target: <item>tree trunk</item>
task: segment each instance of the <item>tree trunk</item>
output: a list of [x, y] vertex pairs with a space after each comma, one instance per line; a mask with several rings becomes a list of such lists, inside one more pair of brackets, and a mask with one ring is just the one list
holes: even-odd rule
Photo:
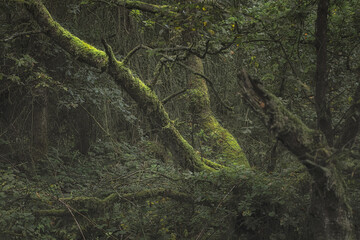
[[[192, 73], [188, 79], [188, 89], [187, 93], [189, 101], [189, 106], [192, 117], [197, 130], [204, 130], [207, 140], [204, 144], [211, 147], [212, 151], [217, 154], [211, 157], [222, 164], [230, 166], [233, 165], [243, 165], [249, 167], [248, 161], [242, 149], [233, 135], [227, 130], [222, 127], [215, 117], [210, 106], [210, 98], [206, 81], [201, 77]], [[196, 72], [204, 75], [204, 70], [202, 60], [198, 57], [191, 54], [187, 60], [187, 65], [191, 67]]]
[[342, 178], [338, 170], [334, 167], [327, 167], [328, 171], [317, 171], [313, 169], [309, 169], [313, 180], [311, 199], [311, 203], [309, 211], [309, 226], [310, 234], [309, 239], [320, 240], [348, 240], [355, 239], [353, 233], [352, 228], [353, 228], [351, 220], [351, 210], [347, 202], [344, 180]]
[[39, 87], [34, 90], [33, 110], [32, 127], [32, 154], [31, 152], [32, 161], [35, 162], [39, 159], [43, 157], [47, 154], [48, 146], [47, 123], [48, 123], [47, 114], [48, 109], [47, 88]]
[[315, 43], [317, 60], [316, 58], [315, 90], [315, 104], [317, 116], [317, 123], [318, 127], [324, 134], [326, 138], [329, 145], [333, 146], [334, 136], [332, 125], [332, 119], [331, 114], [330, 105], [327, 101], [327, 96], [329, 85], [328, 78], [327, 55], [327, 26], [328, 28], [327, 20], [329, 5], [329, 0], [319, 0], [318, 4], [316, 24], [316, 38]]
[[89, 113], [82, 107], [81, 107], [76, 110], [76, 121], [75, 125], [77, 126], [76, 133], [77, 131], [77, 136], [76, 140], [77, 140], [76, 146], [80, 153], [84, 154], [85, 155], [87, 154], [90, 147], [91, 137], [91, 120], [89, 116]]

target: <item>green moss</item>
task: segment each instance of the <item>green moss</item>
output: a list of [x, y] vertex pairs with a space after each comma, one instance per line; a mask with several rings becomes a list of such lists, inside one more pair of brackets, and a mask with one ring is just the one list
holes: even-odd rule
[[234, 165], [243, 165], [249, 168], [249, 164], [245, 155], [242, 149], [232, 134], [228, 130], [224, 129], [214, 117], [210, 116], [202, 125], [205, 129], [204, 130], [209, 133], [210, 139], [209, 137], [209, 142], [218, 153], [215, 157], [217, 159], [223, 158], [221, 163], [229, 166]]
[[75, 36], [65, 29], [58, 23], [54, 21], [50, 14], [44, 5], [39, 1], [31, 0], [26, 7], [30, 10], [41, 25], [48, 30], [47, 33], [49, 35], [62, 47], [73, 55], [80, 60], [90, 64], [94, 67], [101, 68], [107, 65], [107, 58], [106, 53], [102, 51], [97, 49], [96, 48]]
[[[199, 127], [199, 129], [203, 129], [207, 135], [207, 140], [206, 145], [211, 147], [214, 153], [213, 158], [217, 159], [218, 163], [228, 165], [226, 166], [237, 165], [243, 165], [249, 168], [249, 164], [246, 157], [238, 143], [232, 134], [227, 130], [222, 127], [216, 119], [210, 107], [210, 99], [207, 86], [205, 80], [197, 75], [193, 74], [188, 81], [189, 90], [187, 91], [189, 102], [189, 106], [190, 110], [193, 115], [194, 121]], [[196, 72], [203, 74], [203, 67], [202, 60], [195, 56], [189, 56], [188, 65], [193, 67]]]

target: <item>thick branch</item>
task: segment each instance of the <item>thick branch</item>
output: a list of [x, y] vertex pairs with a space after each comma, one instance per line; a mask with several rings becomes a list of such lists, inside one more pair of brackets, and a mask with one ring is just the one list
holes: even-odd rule
[[116, 60], [110, 47], [106, 44], [104, 44], [107, 50], [107, 54], [86, 43], [70, 33], [53, 20], [51, 16], [43, 4], [38, 0], [29, 0], [26, 5], [28, 9], [33, 15], [36, 21], [43, 27], [50, 29], [47, 33], [54, 41], [75, 57], [94, 67], [108, 69], [108, 73], [114, 78], [115, 82], [125, 90], [135, 101], [148, 119], [153, 129], [159, 131], [160, 138], [165, 146], [169, 148], [173, 155], [175, 162], [179, 164], [182, 168], [189, 169], [193, 171], [200, 171], [205, 169], [214, 170], [204, 163], [194, 150], [192, 146], [185, 140], [175, 127], [164, 107], [161, 103], [156, 94], [137, 77], [121, 62]]
[[320, 132], [310, 129], [297, 117], [286, 109], [282, 104], [279, 99], [267, 91], [260, 83], [250, 78], [244, 70], [239, 75], [239, 83], [241, 86], [243, 94], [248, 103], [259, 113], [267, 128], [276, 135], [279, 140], [307, 167], [313, 180], [310, 211], [310, 223], [313, 227], [310, 228], [311, 239], [353, 239], [352, 235], [351, 210], [347, 203], [345, 187], [345, 182], [342, 178], [337, 168], [335, 163], [339, 160], [332, 152], [325, 139]]
[[90, 65], [97, 68], [104, 68], [107, 63], [107, 57], [105, 53], [97, 49], [91, 45], [83, 41], [77, 37], [73, 35], [54, 20], [44, 5], [38, 0], [30, 0], [26, 3], [26, 7], [36, 20], [40, 26], [47, 30], [46, 34], [52, 39], [60, 46], [71, 54], [77, 59]]
[[162, 103], [165, 104], [170, 100], [173, 98], [174, 98], [179, 95], [185, 93], [187, 90], [187, 88], [185, 88], [177, 92], [174, 92], [176, 93], [169, 95], [171, 96], [168, 96], [162, 100]]
[[266, 90], [261, 83], [250, 78], [244, 69], [238, 76], [242, 92], [245, 99], [255, 111], [259, 113], [266, 127], [295, 155], [302, 161], [304, 165], [308, 165], [305, 160], [310, 160], [320, 165], [319, 161], [327, 159], [330, 155], [330, 151], [322, 134], [315, 130], [308, 128], [300, 119], [285, 108], [278, 98]]

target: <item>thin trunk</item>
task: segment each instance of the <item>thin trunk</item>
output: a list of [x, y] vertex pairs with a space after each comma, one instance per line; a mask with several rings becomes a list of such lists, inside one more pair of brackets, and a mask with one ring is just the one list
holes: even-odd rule
[[48, 108], [48, 104], [47, 89], [42, 87], [35, 88], [34, 94], [35, 94], [33, 102], [33, 107], [32, 130], [32, 159], [35, 163], [39, 159], [43, 157], [47, 154], [48, 146], [48, 137], [47, 130], [48, 118], [47, 114]]
[[327, 56], [327, 29], [328, 27], [327, 20], [329, 4], [329, 0], [319, 0], [318, 4], [316, 24], [316, 38], [315, 43], [317, 60], [316, 58], [315, 90], [315, 104], [317, 116], [317, 123], [318, 127], [324, 134], [330, 146], [333, 146], [334, 137], [330, 107], [329, 103], [327, 101], [327, 96], [329, 85], [328, 81]]
[[76, 117], [77, 135], [77, 141], [76, 145], [79, 152], [85, 155], [87, 154], [90, 147], [91, 139], [91, 120], [89, 116], [89, 114], [85, 109], [81, 107], [81, 108], [77, 109]]

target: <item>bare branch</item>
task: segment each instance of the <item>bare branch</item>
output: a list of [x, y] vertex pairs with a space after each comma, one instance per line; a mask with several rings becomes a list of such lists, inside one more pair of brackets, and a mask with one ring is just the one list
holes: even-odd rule
[[16, 33], [12, 35], [9, 37], [2, 39], [0, 39], [0, 42], [7, 42], [16, 38], [19, 37], [28, 35], [32, 35], [46, 32], [46, 30], [32, 30], [34, 31], [29, 31]]
[[181, 94], [186, 92], [187, 90], [187, 88], [185, 88], [169, 96], [162, 100], [162, 103], [165, 104], [170, 100], [175, 97]]
[[60, 202], [66, 207], [74, 220], [81, 234], [83, 239], [86, 240], [86, 239], [80, 225], [71, 209], [71, 207], [66, 203], [62, 200], [60, 199], [58, 199], [59, 201]]
[[127, 64], [130, 58], [139, 50], [143, 48], [143, 47], [141, 44], [137, 46], [130, 51], [123, 60], [123, 63], [126, 64]]
[[[203, 74], [197, 72], [190, 67], [183, 63], [179, 61], [176, 61], [177, 55], [175, 58], [164, 54], [162, 53], [158, 54], [168, 61], [174, 62], [179, 65], [188, 70], [194, 74], [199, 76], [205, 80], [213, 91], [215, 96], [218, 100], [222, 106], [224, 106], [227, 110], [232, 111], [233, 111], [233, 108], [225, 103], [224, 102], [219, 95], [215, 88], [213, 83], [208, 77]], [[129, 52], [129, 53], [126, 58], [131, 54], [132, 55], [138, 50], [142, 48], [143, 49], [154, 51], [156, 51], [159, 49], [154, 49], [144, 45], [139, 45]]]
[[[107, 4], [115, 6], [123, 7], [129, 9], [135, 9], [155, 14], [167, 15], [168, 16], [175, 17], [179, 16], [179, 13], [176, 13], [177, 9], [169, 5], [157, 5], [139, 1], [127, 0], [102, 0], [101, 2], [107, 3]], [[98, 0], [92, 0], [92, 2], [98, 2]]]

